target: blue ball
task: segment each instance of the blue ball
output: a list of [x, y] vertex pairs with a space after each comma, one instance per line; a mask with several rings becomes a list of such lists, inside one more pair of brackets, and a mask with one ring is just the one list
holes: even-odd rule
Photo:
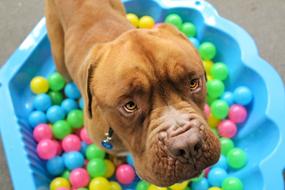
[[227, 170], [228, 167], [227, 160], [225, 157], [226, 156], [221, 155], [218, 162], [212, 167], [214, 168], [215, 167], [225, 169], [223, 170]]
[[81, 145], [80, 152], [84, 155], [86, 155], [86, 150], [88, 146], [85, 142], [81, 141]]
[[191, 189], [194, 190], [208, 190], [209, 186], [207, 179], [203, 177], [203, 178], [200, 179], [202, 180], [196, 181], [191, 183]]
[[47, 121], [47, 119], [45, 113], [41, 111], [35, 111], [31, 112], [28, 118], [29, 123], [33, 128], [37, 126], [39, 124], [48, 122]]
[[227, 173], [224, 169], [215, 167], [213, 168], [212, 168], [208, 174], [208, 180], [209, 184], [213, 185], [211, 186], [216, 186], [220, 187], [225, 178], [227, 178], [228, 174]]
[[189, 39], [191, 42], [195, 47], [195, 48], [199, 48], [200, 44], [200, 43], [197, 38], [190, 37]]
[[82, 109], [84, 109], [84, 101], [82, 96], [79, 101], [79, 107]]
[[250, 89], [244, 86], [241, 86], [235, 89], [233, 94], [234, 98], [234, 101], [238, 104], [244, 105], [244, 106], [249, 104], [252, 100], [253, 96], [252, 93]]
[[33, 107], [37, 110], [42, 111], [46, 111], [52, 104], [52, 102], [50, 96], [46, 94], [41, 94], [37, 95], [34, 99], [33, 103]]
[[79, 152], [73, 151], [74, 152], [69, 152], [65, 153], [63, 157], [64, 159], [64, 163], [66, 167], [70, 170], [72, 170], [76, 168], [82, 167], [84, 164], [84, 159], [83, 155]]
[[72, 99], [68, 99], [70, 98], [66, 99], [62, 102], [61, 106], [62, 108], [65, 112], [66, 113], [67, 113], [73, 110], [73, 109], [77, 109], [78, 107], [78, 105], [76, 101]]
[[65, 169], [64, 162], [62, 157], [57, 156], [47, 161], [47, 166], [46, 164], [47, 170], [51, 175], [55, 176], [59, 175], [63, 173]]
[[231, 106], [234, 102], [234, 97], [232, 93], [228, 91], [224, 92], [224, 93], [221, 98], [222, 100], [226, 101], [229, 106]]
[[54, 123], [57, 121], [62, 120], [64, 119], [65, 115], [65, 113], [63, 109], [59, 106], [57, 105], [55, 105], [51, 107], [47, 110], [47, 118], [49, 122]]
[[79, 91], [76, 85], [72, 82], [73, 83], [69, 83], [65, 86], [64, 91], [65, 95], [69, 98], [73, 99], [77, 99], [81, 97], [79, 96], [81, 96]]
[[130, 165], [134, 166], [134, 163], [133, 158], [131, 154], [128, 154], [127, 157], [127, 163]]

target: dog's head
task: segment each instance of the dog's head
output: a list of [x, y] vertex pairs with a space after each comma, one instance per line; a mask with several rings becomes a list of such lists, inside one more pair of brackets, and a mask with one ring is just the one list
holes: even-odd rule
[[206, 81], [202, 63], [197, 52], [187, 38], [172, 26], [162, 25], [155, 29], [149, 30], [140, 29], [128, 31], [113, 41], [99, 46], [90, 52], [87, 60], [85, 94], [85, 121], [91, 136], [98, 145], [110, 126], [114, 131], [114, 137], [112, 141], [114, 145], [113, 153], [129, 152], [133, 155], [137, 172], [140, 177], [154, 184], [161, 186], [167, 186], [199, 175], [203, 169], [213, 164], [218, 160], [220, 153], [220, 147], [219, 142], [208, 126], [203, 111], [206, 93]]

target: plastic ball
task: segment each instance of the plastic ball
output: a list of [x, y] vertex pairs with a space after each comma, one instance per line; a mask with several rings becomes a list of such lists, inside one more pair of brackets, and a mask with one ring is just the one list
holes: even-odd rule
[[211, 125], [209, 126], [213, 128], [217, 127], [220, 122], [220, 120], [214, 117], [213, 114], [210, 114], [208, 118], [208, 124]]
[[198, 182], [202, 180], [203, 178], [204, 180], [204, 173], [203, 172], [198, 176], [196, 177], [191, 179], [191, 182]]
[[90, 160], [87, 165], [87, 169], [89, 174], [92, 178], [95, 177], [97, 177], [104, 176], [107, 170], [106, 164], [105, 163], [103, 159], [96, 158], [91, 160]]
[[63, 100], [61, 104], [61, 108], [66, 112], [64, 113], [67, 113], [73, 110], [78, 108], [78, 105], [76, 101], [72, 99], [68, 99], [70, 98]]
[[83, 127], [80, 131], [80, 136], [81, 140], [85, 142], [87, 144], [91, 144], [92, 142], [88, 135], [88, 133], [85, 127]]
[[215, 80], [211, 80], [207, 81], [206, 87], [207, 85], [208, 95], [211, 96], [213, 98], [217, 98], [223, 95], [225, 87], [224, 86], [223, 82], [219, 80], [213, 79]]
[[170, 186], [170, 189], [175, 190], [184, 190], [187, 186], [189, 182], [187, 181], [185, 181], [181, 183], [177, 183]]
[[54, 143], [56, 147], [57, 152], [56, 155], [60, 155], [62, 151], [62, 148], [60, 142], [56, 140], [53, 140]]
[[144, 16], [140, 18], [139, 23], [139, 28], [145, 28], [150, 29], [154, 27], [155, 23], [154, 19], [152, 17], [148, 16]]
[[198, 39], [193, 37], [189, 37], [191, 38], [188, 38], [192, 44], [193, 44], [196, 49], [198, 49], [200, 45], [200, 43]]
[[150, 186], [149, 184], [148, 190], [167, 190], [167, 187], [159, 187], [152, 184]]
[[79, 152], [66, 152], [68, 153], [64, 153], [63, 157], [65, 166], [70, 170], [74, 170], [73, 169], [82, 167], [84, 164], [84, 159], [83, 155]]
[[41, 111], [34, 111], [32, 112], [31, 112], [28, 118], [29, 124], [33, 127], [34, 127], [42, 123], [46, 123], [47, 121], [47, 119], [45, 113], [44, 113]]
[[196, 28], [193, 24], [189, 22], [185, 22], [185, 24], [184, 22], [181, 28], [181, 32], [182, 32], [188, 37], [194, 37], [196, 34]]
[[84, 109], [84, 99], [81, 97], [79, 101], [79, 105], [80, 109]]
[[228, 176], [227, 172], [224, 169], [220, 168], [216, 168], [216, 167], [211, 169], [208, 175], [208, 180], [209, 184], [213, 186], [218, 186], [219, 188], [222, 184], [222, 183], [227, 176]]
[[48, 139], [44, 139], [40, 141], [37, 146], [37, 153], [40, 158], [46, 160], [50, 159], [56, 156], [57, 150], [55, 143], [52, 140]]
[[205, 60], [211, 60], [215, 57], [216, 53], [216, 48], [214, 44], [210, 42], [205, 42], [201, 44], [199, 48], [199, 53], [202, 59]]
[[33, 107], [37, 110], [42, 111], [46, 111], [52, 104], [51, 98], [46, 94], [39, 94], [34, 98], [33, 103]]
[[222, 100], [215, 100], [211, 105], [211, 110], [214, 117], [218, 119], [225, 119], [223, 118], [227, 117], [229, 110], [229, 108], [226, 102]]
[[150, 185], [149, 183], [143, 180], [142, 180], [138, 182], [136, 186], [136, 190], [147, 190]]
[[58, 178], [53, 179], [50, 184], [50, 190], [57, 190], [59, 188], [65, 188], [70, 189], [70, 185], [69, 181], [64, 178], [60, 177], [56, 177]]
[[226, 158], [224, 155], [220, 155], [220, 157], [218, 161], [213, 167], [222, 168], [222, 169], [227, 170], [228, 166]]
[[126, 16], [127, 18], [134, 27], [138, 27], [139, 25], [139, 18], [137, 17], [138, 16], [132, 13], [128, 13]]
[[219, 135], [226, 138], [232, 138], [236, 135], [237, 131], [237, 127], [235, 123], [234, 123], [230, 120], [225, 120], [221, 122], [218, 127]]
[[53, 124], [52, 129], [53, 135], [58, 139], [63, 139], [63, 138], [71, 133], [71, 128], [68, 122], [64, 121], [65, 120], [60, 120]]
[[97, 158], [103, 159], [105, 156], [105, 151], [104, 151], [97, 146], [98, 145], [92, 144], [88, 146], [86, 152], [86, 156], [88, 160], [91, 160]]
[[127, 157], [127, 163], [130, 165], [134, 166], [134, 162], [133, 158], [131, 154], [128, 154]]
[[79, 189], [75, 189], [78, 190], [90, 190], [86, 188], [77, 188]]
[[50, 97], [52, 101], [52, 104], [55, 105], [60, 105], [63, 99], [63, 96], [61, 92], [54, 91], [50, 91], [48, 94]]
[[208, 190], [209, 185], [207, 179], [205, 178], [200, 179], [202, 180], [196, 181], [191, 183], [191, 189], [194, 190]]
[[65, 178], [65, 179], [69, 180], [70, 172], [71, 171], [66, 170], [62, 173], [61, 177]]
[[218, 133], [216, 128], [210, 128], [210, 129], [215, 136], [218, 137], [219, 137]]
[[227, 157], [227, 162], [230, 167], [234, 169], [239, 169], [245, 166], [247, 162], [247, 156], [246, 154], [242, 149], [238, 148], [234, 148], [228, 152]]
[[237, 178], [233, 177], [229, 177], [227, 178], [226, 178], [222, 184], [222, 189], [225, 190], [242, 190], [244, 189], [243, 186], [242, 182]]
[[180, 16], [176, 14], [169, 14], [165, 19], [165, 21], [163, 22], [176, 26], [179, 30], [182, 26], [182, 24], [183, 22]]
[[87, 186], [89, 182], [90, 178], [87, 171], [85, 169], [81, 168], [77, 168], [72, 171], [71, 171], [69, 179], [71, 184], [72, 184], [73, 188], [78, 188]]
[[39, 76], [35, 77], [31, 80], [30, 85], [31, 91], [36, 94], [40, 94], [45, 93], [48, 91], [49, 87], [49, 85], [48, 80], [43, 77]]
[[207, 75], [209, 75], [211, 71], [211, 69], [213, 66], [213, 62], [210, 60], [204, 60], [203, 63], [203, 65]]
[[81, 141], [81, 145], [80, 152], [84, 155], [86, 155], [86, 151], [88, 146], [85, 142]]
[[228, 152], [234, 148], [234, 144], [232, 140], [227, 138], [220, 138], [221, 147], [221, 151], [224, 156], [227, 156]]
[[205, 104], [204, 107], [204, 112], [207, 118], [209, 117], [211, 112], [210, 113], [210, 108], [208, 104]]
[[246, 120], [247, 116], [247, 112], [246, 108], [240, 105], [234, 104], [230, 107], [229, 112], [229, 119], [234, 122], [237, 123], [242, 123]]
[[221, 98], [222, 100], [226, 101], [229, 106], [231, 106], [234, 102], [234, 98], [232, 93], [228, 91], [226, 93], [225, 91]]
[[64, 91], [65, 95], [69, 98], [73, 99], [77, 99], [80, 98], [81, 94], [80, 96], [80, 92], [77, 87], [72, 81], [71, 83], [69, 83], [65, 86]]
[[253, 97], [252, 93], [250, 89], [244, 86], [241, 86], [235, 89], [233, 94], [235, 103], [239, 104], [244, 105], [244, 106], [249, 104], [252, 101]]
[[34, 129], [33, 134], [34, 139], [38, 142], [44, 139], [51, 139], [52, 137], [52, 131], [50, 126], [46, 124], [41, 124], [37, 125]]
[[55, 123], [57, 121], [64, 119], [65, 115], [65, 113], [63, 109], [59, 106], [57, 105], [53, 105], [55, 106], [52, 106], [48, 109], [46, 114], [47, 118], [50, 123]]
[[228, 74], [228, 68], [224, 63], [218, 62], [219, 63], [215, 63], [211, 69], [211, 77], [212, 75], [214, 79], [223, 80], [225, 80], [227, 78]]
[[79, 151], [81, 147], [81, 143], [79, 137], [73, 134], [72, 134], [65, 136], [62, 142], [62, 147], [65, 152], [78, 151]]
[[56, 72], [52, 74], [48, 77], [48, 82], [51, 90], [53, 91], [57, 91], [61, 90], [64, 86], [65, 84], [65, 80], [62, 75], [57, 72]]
[[97, 177], [93, 179], [92, 179], [90, 183], [89, 184], [89, 190], [110, 190], [111, 186], [110, 182], [105, 178], [103, 177]]
[[217, 187], [212, 187], [207, 190], [223, 190], [221, 188]]
[[71, 126], [73, 128], [81, 128], [83, 125], [83, 112], [81, 110], [75, 109], [68, 113], [67, 120], [67, 121]]
[[115, 165], [109, 160], [104, 159], [106, 160], [104, 160], [106, 167], [106, 171], [104, 177], [109, 178], [113, 176], [115, 171]]
[[117, 167], [116, 174], [116, 179], [122, 184], [126, 185], [130, 184], [134, 181], [136, 174], [135, 176], [135, 172], [133, 168], [133, 167], [127, 164], [122, 164]]
[[62, 157], [56, 156], [53, 158], [48, 160], [46, 165], [47, 169], [47, 170], [51, 175], [55, 176], [59, 175], [64, 172], [65, 168], [64, 162]]
[[122, 190], [122, 188], [119, 183], [115, 182], [116, 181], [111, 181], [110, 184], [111, 188], [110, 186], [110, 190]]

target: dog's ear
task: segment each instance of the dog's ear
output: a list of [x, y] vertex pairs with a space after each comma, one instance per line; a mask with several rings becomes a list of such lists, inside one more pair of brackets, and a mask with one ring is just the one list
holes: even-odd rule
[[157, 27], [157, 29], [163, 32], [167, 32], [167, 33], [183, 39], [184, 40], [188, 40], [187, 37], [174, 26], [169, 24], [159, 24]]
[[86, 86], [87, 102], [85, 102], [85, 106], [87, 106], [88, 117], [91, 118], [93, 117], [92, 112], [92, 102], [93, 98], [92, 100], [93, 95], [92, 86], [92, 80], [94, 73], [95, 66], [92, 64], [91, 63], [88, 67], [87, 71], [86, 82], [87, 83]]

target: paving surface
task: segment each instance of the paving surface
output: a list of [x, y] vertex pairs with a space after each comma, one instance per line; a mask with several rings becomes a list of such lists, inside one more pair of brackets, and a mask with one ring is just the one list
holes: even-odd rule
[[[222, 16], [231, 20], [246, 29], [254, 38], [259, 49], [261, 56], [264, 58], [276, 68], [285, 80], [285, 53], [284, 49], [285, 39], [285, 0], [272, 0], [268, 1], [262, 0], [209, 0], [217, 9]], [[19, 45], [40, 19], [43, 15], [43, 0], [0, 0], [0, 39], [1, 43], [0, 58], [0, 65], [5, 63], [5, 61]], [[7, 190], [13, 189], [12, 188], [1, 143], [0, 144], [0, 189]]]

